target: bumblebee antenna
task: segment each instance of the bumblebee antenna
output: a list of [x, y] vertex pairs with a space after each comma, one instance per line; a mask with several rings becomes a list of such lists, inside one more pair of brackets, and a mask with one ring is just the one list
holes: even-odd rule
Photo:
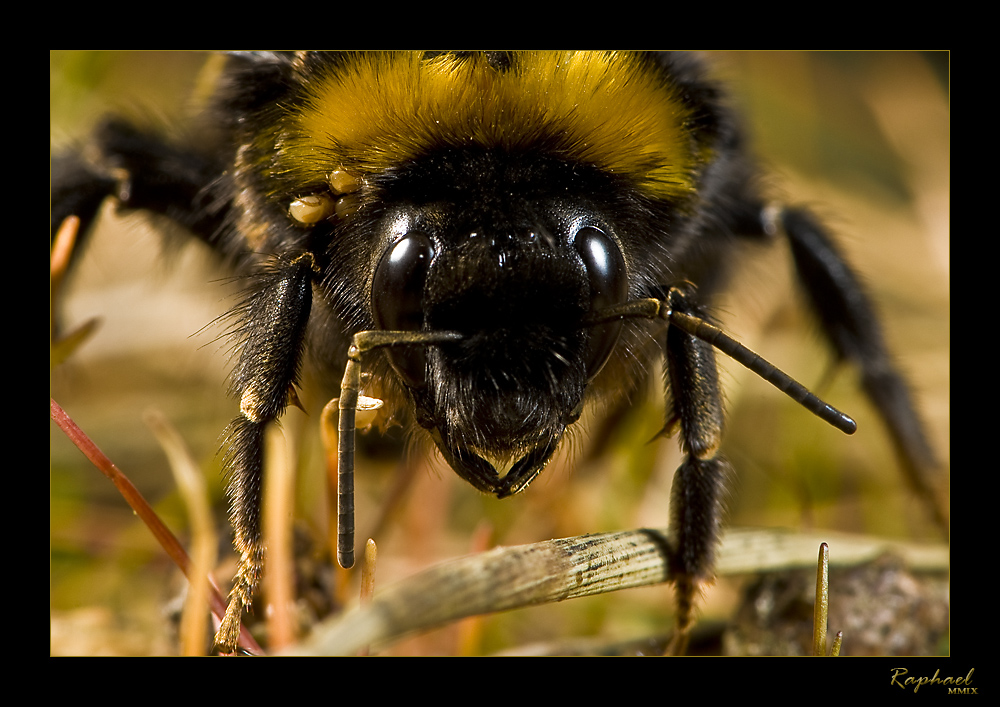
[[370, 330], [355, 334], [348, 352], [348, 358], [341, 386], [341, 395], [339, 399], [338, 447], [338, 562], [345, 570], [354, 566], [355, 526], [354, 477], [356, 414], [358, 408], [361, 380], [361, 359], [368, 351], [388, 346], [415, 345], [433, 345], [464, 338], [459, 332], [443, 331], [434, 332]]
[[846, 434], [853, 434], [857, 429], [857, 424], [852, 418], [825, 402], [787, 374], [717, 327], [698, 317], [671, 309], [667, 318], [671, 324], [678, 327], [686, 333], [710, 344], [750, 370], [790, 397], [809, 411]]
[[846, 434], [853, 434], [857, 429], [857, 423], [849, 416], [825, 402], [793, 378], [717, 327], [697, 316], [680, 311], [674, 305], [686, 296], [678, 288], [671, 288], [666, 300], [651, 298], [633, 301], [604, 309], [586, 323], [591, 326], [618, 319], [631, 318], [660, 318], [677, 327], [689, 335], [706, 342], [747, 368], [790, 397], [809, 411]]

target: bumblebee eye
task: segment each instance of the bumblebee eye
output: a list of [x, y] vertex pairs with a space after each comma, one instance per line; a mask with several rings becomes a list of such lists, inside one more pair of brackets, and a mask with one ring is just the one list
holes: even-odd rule
[[[381, 258], [374, 275], [372, 295], [373, 312], [378, 326], [385, 330], [420, 330], [423, 325], [423, 290], [429, 266], [434, 253], [433, 244], [428, 236], [419, 232], [410, 232], [390, 247]], [[389, 351], [390, 363], [410, 387], [418, 387], [424, 385], [424, 352], [422, 347], [415, 346]]]
[[329, 217], [334, 213], [336, 204], [333, 198], [324, 194], [318, 194], [301, 197], [295, 200], [289, 205], [289, 216], [297, 222], [304, 225], [313, 225]]
[[[627, 282], [625, 262], [618, 246], [608, 235], [596, 228], [588, 226], [579, 231], [574, 240], [574, 245], [580, 255], [587, 273], [590, 289], [590, 302], [591, 312], [597, 312], [608, 307], [625, 302], [627, 295]], [[620, 320], [591, 328], [586, 361], [587, 380], [592, 380], [604, 366], [618, 340], [622, 325]]]

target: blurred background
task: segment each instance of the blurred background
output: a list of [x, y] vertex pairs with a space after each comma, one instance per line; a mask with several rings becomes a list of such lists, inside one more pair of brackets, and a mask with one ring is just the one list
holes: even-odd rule
[[[741, 109], [777, 196], [812, 206], [827, 221], [878, 303], [891, 347], [910, 381], [946, 474], [950, 465], [950, 341], [949, 259], [950, 159], [949, 54], [944, 52], [711, 52], [707, 56]], [[166, 254], [154, 229], [142, 220], [108, 215], [95, 232], [59, 304], [67, 328], [100, 316], [97, 333], [51, 374], [50, 393], [136, 485], [184, 542], [189, 522], [166, 459], [141, 417], [149, 409], [159, 410], [179, 429], [209, 480], [220, 544], [219, 586], [227, 587], [233, 568], [218, 458], [220, 435], [238, 409], [226, 396], [227, 354], [216, 319], [233, 306], [233, 287], [198, 244]], [[920, 542], [941, 542], [926, 510], [905, 483], [882, 426], [858, 391], [853, 370], [831, 371], [832, 360], [798, 301], [787, 251], [753, 252], [717, 308], [726, 330], [858, 421], [860, 430], [851, 438], [838, 433], [738, 365], [721, 358], [730, 421], [723, 449], [736, 470], [729, 506], [729, 526], [820, 530]], [[363, 536], [381, 516], [377, 586], [392, 583], [440, 560], [488, 548], [626, 528], [666, 526], [670, 479], [681, 458], [674, 439], [650, 441], [663, 425], [662, 396], [655, 392], [636, 403], [613, 429], [592, 420], [523, 495], [502, 502], [481, 496], [436, 458], [393, 439], [382, 445], [366, 438], [358, 465], [358, 532]], [[115, 490], [53, 424], [50, 434], [50, 561], [51, 653], [55, 655], [146, 655], [178, 652], [171, 615], [183, 595], [185, 582]], [[52, 52], [50, 59], [51, 138], [54, 151], [83, 138], [99, 116], [112, 109], [168, 125], [183, 119], [204, 92], [206, 55], [192, 52]], [[402, 655], [480, 654], [575, 637], [597, 637], [610, 643], [667, 633], [672, 622], [672, 590], [663, 585], [491, 616], [401, 641], [388, 652]], [[322, 456], [315, 431], [323, 399], [306, 385], [301, 395], [309, 416], [291, 408], [282, 425], [299, 449], [296, 526], [303, 536], [303, 552], [321, 564], [330, 530]], [[703, 623], [720, 625], [730, 620], [752, 576], [722, 576], [704, 604]], [[384, 507], [403, 477], [410, 480], [391, 514]]]

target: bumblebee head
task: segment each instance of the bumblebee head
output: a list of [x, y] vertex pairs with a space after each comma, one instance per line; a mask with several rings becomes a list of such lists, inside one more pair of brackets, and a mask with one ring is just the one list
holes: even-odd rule
[[389, 349], [390, 364], [411, 395], [417, 422], [429, 431], [449, 464], [476, 488], [504, 497], [522, 490], [549, 461], [567, 427], [579, 417], [587, 384], [603, 367], [618, 340], [621, 323], [588, 328], [586, 320], [594, 311], [626, 301], [628, 281], [624, 256], [607, 219], [581, 196], [594, 186], [565, 164], [501, 150], [445, 150], [394, 174], [381, 202], [393, 204], [382, 217], [385, 246], [372, 276], [371, 309], [378, 328], [388, 330], [456, 331], [463, 335], [459, 341], [436, 346]]

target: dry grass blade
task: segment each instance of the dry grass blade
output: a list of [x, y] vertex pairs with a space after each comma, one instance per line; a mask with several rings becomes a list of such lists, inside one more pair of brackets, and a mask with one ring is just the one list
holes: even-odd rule
[[77, 238], [80, 223], [78, 218], [74, 216], [66, 219], [61, 225], [55, 237], [50, 258], [50, 368], [54, 368], [67, 359], [85, 341], [94, 333], [100, 321], [96, 318], [91, 318], [67, 334], [58, 331], [56, 305], [60, 301], [61, 293]]
[[817, 560], [816, 549], [822, 542], [837, 546], [837, 552], [830, 564], [837, 566], [853, 566], [871, 561], [883, 554], [890, 553], [902, 558], [910, 569], [930, 571], [946, 570], [949, 565], [949, 546], [942, 542], [927, 543], [901, 541], [884, 538], [830, 531], [794, 531], [779, 529], [762, 529], [730, 528], [726, 532], [718, 552], [717, 573], [722, 574], [765, 572], [796, 568], [815, 568]]
[[826, 656], [826, 644], [829, 602], [829, 546], [825, 542], [820, 545], [817, 565], [816, 598], [814, 606], [814, 613], [813, 656]]
[[[377, 546], [374, 540], [370, 538], [366, 542], [362, 567], [362, 571], [360, 597], [360, 605], [368, 605], [372, 600], [374, 592], [376, 561], [377, 563]], [[362, 646], [358, 652], [358, 656], [366, 656], [370, 653], [368, 646]]]
[[362, 646], [417, 630], [450, 622], [465, 617], [663, 582], [669, 579], [667, 568], [667, 543], [664, 530], [642, 530], [582, 536], [514, 547], [500, 548], [438, 565], [384, 591], [370, 604], [320, 628], [306, 643], [299, 647], [299, 652], [326, 654], [353, 654]]
[[377, 558], [377, 546], [374, 540], [369, 538], [365, 546], [364, 559], [362, 567], [361, 592], [360, 599], [362, 604], [370, 603], [374, 593], [375, 573]]
[[[381, 591], [371, 603], [324, 623], [294, 651], [299, 654], [351, 655], [364, 645], [384, 643], [403, 635], [473, 616], [669, 581], [667, 530], [663, 529], [642, 529], [630, 531], [582, 536], [513, 547], [504, 547], [440, 564]], [[718, 573], [723, 574], [745, 572], [748, 557], [760, 570], [815, 566], [818, 540], [809, 535], [771, 530], [733, 530], [726, 535], [719, 550]], [[947, 567], [948, 551], [945, 545], [928, 547], [869, 538], [837, 535], [838, 550], [843, 544], [845, 561], [862, 562], [891, 549], [919, 567]]]
[[[189, 578], [209, 577], [217, 559], [217, 539], [204, 477], [176, 429], [171, 426], [162, 414], [150, 411], [144, 416], [147, 424], [153, 431], [168, 457], [175, 481], [188, 509], [191, 520], [193, 561]], [[181, 646], [183, 655], [192, 656], [204, 655], [206, 650], [207, 625], [211, 588], [207, 580], [199, 581], [192, 580], [181, 618]]]
[[270, 610], [268, 614], [269, 648], [279, 650], [292, 644], [295, 638], [295, 624], [293, 607], [295, 600], [294, 578], [295, 574], [292, 529], [289, 519], [294, 516], [294, 455], [291, 451], [294, 445], [276, 425], [272, 424], [267, 428], [265, 448], [266, 452], [264, 492], [266, 501], [263, 505], [263, 531], [268, 552], [269, 571], [264, 575], [263, 582], [270, 599]]
[[835, 635], [833, 646], [831, 647], [830, 656], [833, 657], [839, 657], [843, 640], [843, 631], [838, 631]]

